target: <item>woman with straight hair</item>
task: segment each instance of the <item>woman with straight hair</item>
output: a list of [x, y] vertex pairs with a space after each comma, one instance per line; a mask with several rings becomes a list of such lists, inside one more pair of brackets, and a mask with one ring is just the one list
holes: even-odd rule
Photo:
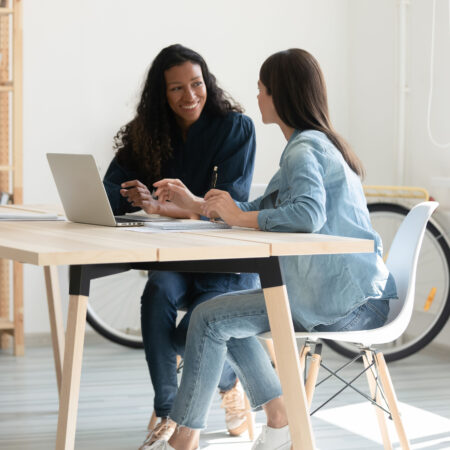
[[[301, 49], [291, 49], [271, 55], [261, 66], [258, 84], [258, 102], [264, 124], [276, 123], [288, 142], [280, 158], [280, 167], [269, 183], [264, 195], [251, 202], [236, 202], [224, 191], [211, 189], [199, 203], [207, 217], [220, 217], [229, 224], [268, 231], [318, 233], [375, 240], [375, 252], [368, 254], [293, 256], [280, 257], [291, 309], [294, 327], [297, 331], [312, 330], [338, 331], [371, 329], [382, 326], [387, 318], [390, 300], [397, 298], [395, 282], [382, 260], [382, 249], [379, 237], [372, 228], [360, 179], [363, 173], [362, 164], [346, 142], [333, 129], [329, 117], [325, 82], [319, 64], [311, 54]], [[291, 443], [286, 412], [279, 381], [270, 361], [256, 335], [270, 330], [262, 289], [220, 295], [196, 307], [189, 324], [182, 380], [170, 417], [179, 427], [168, 442], [157, 441], [150, 449], [165, 449], [190, 450], [198, 448], [200, 430], [204, 427], [213, 392], [226, 356], [241, 380], [253, 408], [263, 408], [267, 416], [267, 424], [253, 446], [255, 450], [291, 449]], [[160, 201], [168, 200], [187, 209], [198, 207], [186, 187], [178, 180], [163, 180], [155, 184]]]
[[[116, 155], [105, 174], [104, 184], [114, 213], [118, 215], [139, 210], [171, 217], [199, 218], [202, 212], [199, 208], [187, 210], [170, 202], [158, 203], [152, 196], [154, 182], [167, 177], [178, 177], [190, 190], [193, 196], [204, 196], [211, 186], [214, 168], [218, 167], [217, 178], [213, 180], [218, 188], [229, 193], [236, 201], [247, 201], [254, 167], [255, 141], [254, 126], [250, 118], [242, 114], [242, 108], [221, 89], [202, 56], [196, 52], [176, 43], [161, 50], [152, 63], [145, 82], [135, 117], [116, 134]], [[176, 426], [168, 418], [177, 390], [177, 354], [183, 355], [188, 323], [192, 311], [195, 306], [222, 293], [259, 287], [257, 274], [198, 274], [150, 271], [147, 283], [141, 298], [141, 328], [146, 358], [154, 390], [154, 411], [161, 420], [145, 439], [142, 449], [147, 448], [155, 440], [169, 438]], [[222, 398], [227, 428], [231, 435], [241, 435], [247, 427], [243, 390], [229, 364], [225, 362], [221, 379], [217, 382]], [[188, 310], [177, 327], [176, 325], [178, 309]]]

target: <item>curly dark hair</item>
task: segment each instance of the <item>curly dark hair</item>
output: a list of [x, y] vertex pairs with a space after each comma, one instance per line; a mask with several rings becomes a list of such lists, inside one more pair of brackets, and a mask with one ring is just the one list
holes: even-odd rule
[[114, 139], [114, 146], [119, 163], [137, 172], [141, 180], [148, 186], [161, 178], [162, 163], [172, 157], [172, 139], [180, 130], [176, 122], [174, 114], [167, 102], [164, 72], [172, 67], [182, 64], [189, 61], [200, 66], [207, 91], [207, 98], [202, 114], [204, 113], [214, 116], [223, 116], [232, 111], [243, 113], [243, 108], [218, 86], [215, 76], [210, 72], [204, 59], [196, 52], [179, 44], [175, 44], [164, 48], [155, 58], [149, 70], [135, 116], [130, 122], [120, 129]]

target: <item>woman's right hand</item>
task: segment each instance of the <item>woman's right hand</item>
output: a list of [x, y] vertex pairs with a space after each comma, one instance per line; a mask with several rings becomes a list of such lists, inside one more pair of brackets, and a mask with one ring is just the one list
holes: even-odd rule
[[192, 194], [186, 186], [178, 179], [164, 179], [152, 184], [156, 189], [154, 195], [158, 198], [158, 202], [163, 203], [167, 201], [171, 202], [177, 206], [184, 209], [199, 213], [199, 204], [203, 203], [203, 199]]

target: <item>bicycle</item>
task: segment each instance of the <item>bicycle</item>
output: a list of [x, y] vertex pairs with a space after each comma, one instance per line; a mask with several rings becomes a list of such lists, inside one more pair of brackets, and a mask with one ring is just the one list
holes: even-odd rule
[[[387, 361], [397, 360], [413, 354], [430, 343], [446, 324], [450, 315], [450, 241], [443, 218], [436, 213], [428, 225], [420, 257], [416, 283], [416, 294], [415, 309], [410, 325], [402, 338], [383, 349]], [[147, 278], [146, 271], [131, 271], [96, 280], [92, 282], [87, 315], [87, 321], [95, 330], [108, 339], [118, 344], [134, 348], [143, 348], [140, 327], [140, 300]], [[372, 223], [381, 236], [384, 248], [388, 249], [396, 230], [411, 207], [415, 202], [428, 200], [429, 196], [427, 190], [420, 188], [377, 186], [364, 186]], [[341, 355], [350, 356], [357, 351], [349, 345], [333, 342], [327, 344]]]
[[[380, 346], [387, 361], [395, 361], [409, 356], [425, 347], [436, 337], [448, 321], [450, 314], [450, 240], [446, 230], [445, 219], [437, 212], [429, 221], [425, 234], [421, 252], [419, 258], [416, 282], [416, 291], [413, 316], [407, 329], [400, 339], [385, 346]], [[419, 201], [427, 201], [430, 197], [426, 189], [413, 187], [377, 186], [364, 186], [365, 195], [368, 200], [368, 207], [373, 227], [381, 236], [384, 249], [384, 258], [386, 258], [395, 233], [412, 206]], [[334, 341], [326, 344], [342, 355], [351, 357], [357, 354], [357, 350], [350, 345]]]

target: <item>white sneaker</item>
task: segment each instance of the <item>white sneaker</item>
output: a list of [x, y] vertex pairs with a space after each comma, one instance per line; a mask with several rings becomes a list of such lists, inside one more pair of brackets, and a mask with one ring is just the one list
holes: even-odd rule
[[[172, 435], [176, 428], [176, 423], [167, 417], [168, 418], [162, 418], [158, 424], [156, 425], [154, 429], [150, 430], [144, 442], [138, 450], [147, 450], [154, 447], [151, 445], [160, 441], [168, 441]], [[171, 450], [171, 446], [167, 449]]]
[[264, 425], [261, 433], [253, 445], [251, 450], [290, 450], [292, 444], [288, 424], [284, 427], [278, 429], [269, 427]]

